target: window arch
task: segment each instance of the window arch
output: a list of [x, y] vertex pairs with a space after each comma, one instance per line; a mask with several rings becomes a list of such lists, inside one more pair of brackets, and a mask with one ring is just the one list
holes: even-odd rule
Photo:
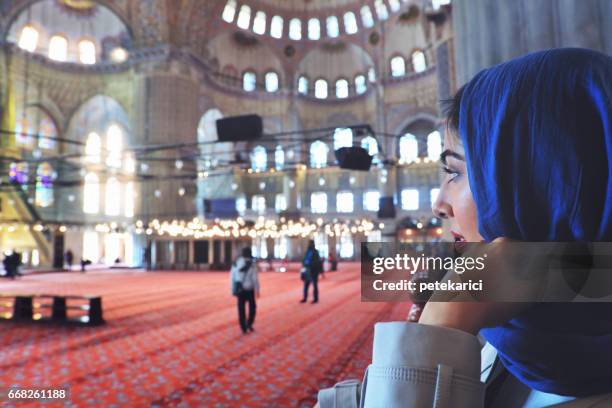
[[283, 149], [282, 146], [278, 145], [275, 150], [275, 155], [274, 153], [275, 161], [275, 166], [277, 170], [281, 170], [284, 166], [285, 162], [285, 154]]
[[83, 191], [83, 209], [84, 213], [91, 214], [97, 214], [99, 211], [99, 202], [100, 198], [99, 183], [99, 179], [96, 173], [91, 172], [86, 174], [85, 179], [85, 183]]
[[34, 52], [37, 48], [39, 37], [39, 32], [34, 27], [30, 25], [25, 25], [21, 30], [18, 41], [18, 46], [22, 49], [29, 52]]
[[44, 162], [37, 167], [36, 177], [35, 198], [35, 204], [40, 207], [47, 207], [53, 204], [54, 199], [53, 194], [53, 187], [52, 183], [53, 173], [53, 169], [50, 163]]
[[323, 141], [317, 140], [311, 144], [310, 149], [310, 166], [313, 168], [322, 168], [327, 166], [327, 163], [329, 151], [329, 147]]
[[222, 19], [227, 22], [230, 23], [234, 20], [236, 9], [236, 1], [234, 0], [228, 0], [228, 1], [225, 6], [222, 13]]
[[318, 40], [320, 39], [320, 35], [321, 27], [320, 20], [317, 18], [311, 18], [308, 22], [308, 38], [311, 40]]
[[53, 35], [50, 39], [49, 43], [48, 56], [51, 59], [60, 62], [64, 62], [67, 60], [68, 42], [65, 36], [59, 35]]
[[374, 156], [376, 156], [379, 152], [379, 148], [377, 140], [373, 137], [372, 136], [368, 136], [364, 138], [363, 138], [361, 142], [361, 147], [367, 150], [369, 155]]
[[383, 0], [375, 0], [375, 7], [377, 15], [379, 20], [383, 21], [388, 19], [389, 15], [387, 7]]
[[412, 65], [415, 72], [418, 73], [425, 71], [427, 68], [426, 60], [424, 52], [420, 50], [417, 50], [412, 53]]
[[265, 85], [266, 91], [270, 93], [277, 92], [279, 88], [279, 78], [277, 73], [273, 71], [272, 71], [265, 73]]
[[328, 84], [326, 80], [324, 79], [319, 79], [315, 81], [315, 97], [319, 99], [326, 99], [328, 96]]
[[309, 94], [308, 93], [308, 86], [309, 86], [308, 82], [308, 78], [304, 76], [300, 76], [298, 80], [298, 93], [305, 95]]
[[256, 73], [252, 71], [246, 71], [243, 75], [243, 90], [247, 92], [251, 92], [255, 91], [256, 87], [256, 82], [257, 80]]
[[265, 147], [259, 145], [254, 148], [252, 152], [251, 160], [252, 164], [252, 169], [256, 171], [265, 171], [267, 167], [267, 152]]
[[96, 46], [94, 42], [88, 39], [84, 39], [78, 42], [78, 46], [79, 60], [82, 64], [89, 65], [96, 63]]
[[357, 33], [358, 29], [356, 17], [354, 13], [350, 11], [345, 13], [343, 17], [344, 25], [345, 30], [347, 34], [353, 34]]
[[23, 184], [27, 184], [29, 177], [29, 166], [27, 162], [22, 162], [16, 163], [14, 162], [10, 164], [9, 173], [9, 181], [15, 183]]
[[282, 17], [277, 15], [276, 15], [272, 17], [270, 25], [270, 34], [273, 38], [277, 38], [278, 39], [282, 38], [284, 21]]
[[376, 71], [374, 67], [370, 67], [368, 70], [368, 80], [372, 83], [376, 82]]
[[116, 178], [112, 177], [106, 181], [105, 194], [105, 214], [109, 216], [117, 216], [120, 214], [121, 192], [121, 184]]
[[399, 146], [399, 158], [400, 163], [405, 164], [415, 161], [418, 156], [418, 143], [415, 135], [408, 133], [400, 137]]
[[352, 129], [348, 128], [336, 128], [333, 136], [334, 150], [337, 150], [343, 147], [352, 147], [353, 143], [353, 133]]
[[253, 31], [257, 34], [261, 35], [265, 34], [266, 30], [266, 13], [262, 11], [257, 11], [259, 12], [256, 12], [253, 24]]
[[362, 23], [364, 27], [369, 28], [373, 27], [374, 23], [372, 12], [369, 6], [365, 5], [361, 8], [360, 12]]
[[123, 132], [119, 125], [115, 124], [111, 124], [108, 129], [106, 135], [106, 148], [108, 155], [106, 160], [106, 164], [111, 167], [120, 168], [122, 164], [123, 140]]
[[399, 10], [401, 6], [399, 0], [388, 0], [389, 7], [393, 13], [394, 12], [400, 11]]
[[38, 136], [39, 134], [38, 146], [43, 149], [52, 149], [55, 147], [57, 135], [57, 129], [55, 124], [51, 118], [44, 112], [39, 123]]
[[339, 25], [338, 18], [335, 16], [329, 16], [326, 20], [326, 26], [327, 36], [331, 38], [335, 38], [339, 36]]
[[340, 79], [338, 80], [337, 80], [335, 85], [336, 91], [336, 97], [341, 99], [346, 98], [349, 96], [349, 84], [347, 80], [345, 79]]
[[302, 27], [301, 20], [298, 18], [294, 18], [290, 20], [289, 25], [289, 38], [293, 40], [301, 40], [302, 36]]
[[356, 94], [360, 95], [365, 93], [367, 90], [367, 83], [365, 75], [361, 74], [359, 74], [354, 78], [355, 90]]
[[248, 29], [250, 24], [251, 14], [251, 8], [247, 5], [242, 5], [238, 14], [237, 22], [236, 23], [238, 27], [244, 29]]
[[391, 73], [392, 77], [400, 77], [405, 75], [406, 73], [406, 66], [404, 58], [401, 56], [395, 56], [391, 58], [390, 63]]
[[437, 161], [440, 157], [441, 152], [442, 154], [442, 144], [441, 135], [439, 131], [435, 130], [428, 135], [427, 140], [427, 147], [428, 157], [430, 160]]
[[91, 163], [100, 163], [101, 159], [101, 155], [102, 145], [100, 136], [96, 132], [92, 132], [88, 134], [86, 142], [85, 150], [86, 160]]

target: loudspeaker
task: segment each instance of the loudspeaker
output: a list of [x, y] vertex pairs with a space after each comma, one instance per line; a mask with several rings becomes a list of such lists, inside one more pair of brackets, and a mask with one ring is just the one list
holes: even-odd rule
[[368, 171], [374, 158], [368, 154], [367, 150], [361, 147], [343, 147], [335, 151], [336, 158], [340, 168], [349, 170]]
[[226, 142], [249, 141], [255, 140], [261, 138], [263, 133], [263, 122], [261, 116], [252, 114], [254, 115], [247, 115], [228, 117], [217, 120], [216, 124], [218, 139], [219, 142]]
[[227, 198], [225, 199], [204, 199], [204, 214], [206, 218], [214, 218], [229, 219], [237, 217], [238, 213], [236, 207], [236, 202], [235, 198]]
[[379, 197], [379, 210], [377, 214], [378, 219], [382, 219], [395, 218], [396, 214], [396, 211], [393, 198], [392, 196], [388, 196], [384, 197]]

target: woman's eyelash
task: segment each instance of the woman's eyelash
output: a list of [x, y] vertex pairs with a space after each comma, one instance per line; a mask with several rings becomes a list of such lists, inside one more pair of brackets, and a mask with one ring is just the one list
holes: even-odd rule
[[443, 166], [441, 168], [442, 172], [443, 172], [452, 176], [450, 179], [450, 181], [451, 181], [459, 175], [459, 172], [451, 169], [449, 167]]

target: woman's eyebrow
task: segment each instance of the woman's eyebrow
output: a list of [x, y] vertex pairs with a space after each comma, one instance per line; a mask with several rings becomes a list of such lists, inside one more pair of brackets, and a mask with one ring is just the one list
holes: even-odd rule
[[465, 161], [464, 157], [461, 155], [449, 149], [445, 149], [441, 154], [440, 157], [440, 161], [444, 164], [446, 164], [447, 157], [452, 157], [459, 160]]

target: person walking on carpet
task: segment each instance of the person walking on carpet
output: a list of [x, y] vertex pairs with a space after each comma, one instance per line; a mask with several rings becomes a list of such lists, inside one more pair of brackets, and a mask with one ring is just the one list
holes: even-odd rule
[[[232, 266], [230, 274], [232, 294], [237, 297], [239, 324], [243, 334], [254, 331], [253, 326], [256, 313], [256, 304], [255, 297], [259, 298], [260, 294], [257, 266], [256, 262], [252, 255], [251, 248], [247, 247], [242, 250], [242, 254], [236, 260]], [[248, 303], [248, 318], [246, 315], [246, 303]]]
[[318, 280], [319, 274], [323, 274], [323, 264], [319, 253], [315, 247], [314, 241], [310, 239], [307, 250], [302, 263], [303, 267], [301, 273], [301, 278], [304, 283], [303, 292], [303, 298], [299, 303], [307, 303], [308, 291], [311, 282], [313, 286], [313, 304], [318, 303]]

